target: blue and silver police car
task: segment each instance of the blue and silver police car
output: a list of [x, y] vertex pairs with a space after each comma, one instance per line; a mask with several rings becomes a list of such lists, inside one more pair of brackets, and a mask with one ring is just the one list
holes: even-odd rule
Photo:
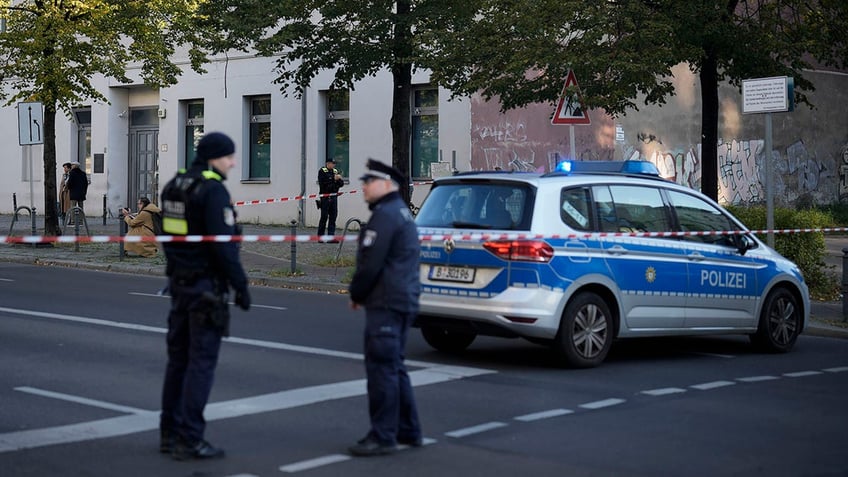
[[508, 172], [467, 173], [436, 179], [416, 219], [422, 240], [420, 274], [422, 289], [420, 313], [416, 323], [428, 344], [441, 351], [462, 351], [479, 335], [523, 338], [553, 347], [563, 364], [573, 367], [595, 367], [603, 362], [616, 338], [721, 334], [747, 334], [756, 347], [769, 352], [788, 352], [808, 322], [810, 306], [808, 289], [798, 267], [764, 244], [727, 211], [698, 191], [661, 179], [652, 163], [639, 161], [562, 162], [555, 172], [543, 174]]

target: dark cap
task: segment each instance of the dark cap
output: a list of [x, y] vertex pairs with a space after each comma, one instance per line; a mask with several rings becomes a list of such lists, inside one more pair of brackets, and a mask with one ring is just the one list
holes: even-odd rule
[[374, 178], [391, 180], [399, 185], [404, 182], [404, 177], [397, 169], [374, 159], [369, 158], [367, 164], [368, 171], [367, 171], [358, 179], [363, 181], [369, 178]]
[[210, 132], [202, 137], [198, 143], [196, 149], [196, 153], [195, 162], [203, 162], [216, 159], [230, 155], [235, 152], [235, 143], [226, 135], [219, 132]]

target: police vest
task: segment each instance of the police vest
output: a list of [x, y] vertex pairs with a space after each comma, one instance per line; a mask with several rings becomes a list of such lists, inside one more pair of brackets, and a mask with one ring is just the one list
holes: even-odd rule
[[189, 227], [187, 214], [189, 203], [193, 196], [197, 196], [202, 189], [203, 184], [208, 180], [216, 180], [221, 181], [222, 177], [217, 173], [211, 170], [203, 170], [200, 176], [187, 174], [185, 170], [181, 170], [176, 177], [167, 183], [162, 192], [162, 229], [165, 234], [176, 235], [188, 235]]

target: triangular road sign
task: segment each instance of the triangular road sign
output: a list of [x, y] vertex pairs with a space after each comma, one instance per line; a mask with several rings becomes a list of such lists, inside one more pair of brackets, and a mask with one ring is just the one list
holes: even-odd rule
[[561, 96], [551, 121], [552, 125], [573, 125], [577, 124], [586, 125], [590, 124], [588, 112], [579, 93], [575, 95], [566, 96], [566, 90], [570, 87], [574, 86], [579, 88], [576, 78], [572, 70], [569, 70]]

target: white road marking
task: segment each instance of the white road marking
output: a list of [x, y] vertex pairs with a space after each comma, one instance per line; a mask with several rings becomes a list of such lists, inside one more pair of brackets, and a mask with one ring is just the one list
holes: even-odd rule
[[642, 394], [646, 394], [652, 396], [661, 396], [666, 395], [686, 392], [685, 389], [673, 387], [663, 388], [641, 391]]
[[96, 407], [123, 413], [135, 414], [151, 412], [150, 410], [135, 408], [127, 406], [119, 405], [103, 401], [90, 399], [63, 393], [54, 392], [30, 387], [23, 386], [14, 388], [14, 390], [26, 393], [72, 402], [89, 406]]
[[317, 458], [286, 465], [279, 468], [280, 472], [290, 473], [294, 473], [340, 462], [346, 461], [351, 459], [351, 456], [340, 454], [333, 454]]
[[[62, 426], [5, 433], [0, 435], [0, 453], [56, 444], [77, 442], [109, 437], [114, 437], [157, 429], [159, 422], [159, 411], [141, 411], [131, 415]], [[208, 404], [204, 414], [207, 421], [230, 418], [288, 409], [339, 399], [367, 394], [365, 379], [349, 381], [315, 386]], [[420, 386], [445, 382], [478, 375], [491, 373], [493, 371], [450, 366], [445, 366], [413, 371], [409, 373], [413, 386]]]
[[726, 381], [720, 380], [722, 381], [716, 381], [689, 386], [692, 388], [700, 390], [709, 390], [733, 385], [737, 383], [730, 381]]
[[762, 376], [752, 376], [748, 377], [736, 378], [737, 381], [749, 383], [776, 380], [780, 377], [765, 375]]
[[[132, 415], [41, 429], [36, 429], [0, 434], [0, 453], [28, 448], [126, 435], [158, 428], [159, 411], [149, 411], [102, 402], [85, 398], [54, 393], [48, 396], [100, 407], [112, 406], [112, 410], [128, 413]], [[354, 380], [315, 386], [209, 404], [206, 408], [205, 416], [208, 421], [287, 409], [338, 399], [363, 395], [367, 394], [365, 379]], [[426, 368], [408, 372], [413, 386], [422, 386], [450, 381], [497, 372], [492, 370], [458, 366], [449, 366], [419, 361], [406, 361], [409, 366]], [[168, 333], [166, 328], [157, 327], [63, 314], [0, 307], [0, 313], [6, 313], [161, 334]], [[268, 341], [228, 337], [225, 341], [252, 346], [349, 359], [363, 360], [362, 354], [292, 345]], [[31, 388], [21, 388], [25, 392], [32, 392]], [[39, 393], [46, 396], [49, 391]]]
[[[63, 314], [1, 307], [0, 312], [34, 317], [45, 318], [103, 326], [162, 334], [167, 334], [167, 328], [128, 323]], [[365, 357], [360, 353], [352, 353], [320, 348], [308, 347], [277, 342], [234, 337], [226, 337], [223, 341], [264, 348], [281, 350], [362, 361]], [[445, 367], [440, 364], [421, 361], [407, 360], [405, 365], [415, 367], [441, 367], [446, 373], [448, 369], [457, 370], [458, 376], [464, 377], [466, 370], [480, 370], [476, 368], [454, 367]], [[497, 371], [487, 370], [489, 374]]]
[[568, 409], [554, 409], [550, 410], [544, 411], [523, 415], [512, 418], [519, 421], [528, 422], [544, 419], [556, 417], [573, 413], [573, 411]]
[[450, 437], [458, 438], [480, 433], [499, 428], [506, 427], [508, 424], [501, 422], [491, 422], [447, 432], [444, 434]]
[[594, 410], [612, 406], [621, 404], [627, 401], [616, 398], [612, 398], [608, 399], [582, 404], [578, 406], [585, 409]]
[[[289, 473], [294, 473], [306, 470], [311, 470], [318, 467], [329, 465], [349, 460], [353, 457], [343, 454], [333, 454], [293, 463], [282, 466], [278, 469], [282, 472]], [[437, 439], [427, 438], [422, 438], [422, 446], [426, 446], [437, 443]], [[410, 449], [412, 446], [400, 444], [397, 446], [399, 451]]]
[[[145, 297], [166, 298], [171, 299], [170, 295], [168, 295], [157, 293], [130, 292], [127, 294], [132, 295]], [[289, 308], [280, 306], [265, 305], [253, 303], [251, 307], [261, 308], [274, 310], [281, 311], [287, 310]], [[229, 302], [229, 305], [235, 305], [235, 302]]]
[[848, 371], [848, 366], [842, 366], [844, 367], [839, 367], [829, 368], [823, 369], [823, 371], [833, 373], [843, 372]]
[[800, 371], [798, 372], [784, 373], [783, 376], [790, 377], [803, 377], [824, 374], [820, 371]]
[[4, 278], [0, 278], [0, 281], [9, 282], [13, 282], [16, 280]]

